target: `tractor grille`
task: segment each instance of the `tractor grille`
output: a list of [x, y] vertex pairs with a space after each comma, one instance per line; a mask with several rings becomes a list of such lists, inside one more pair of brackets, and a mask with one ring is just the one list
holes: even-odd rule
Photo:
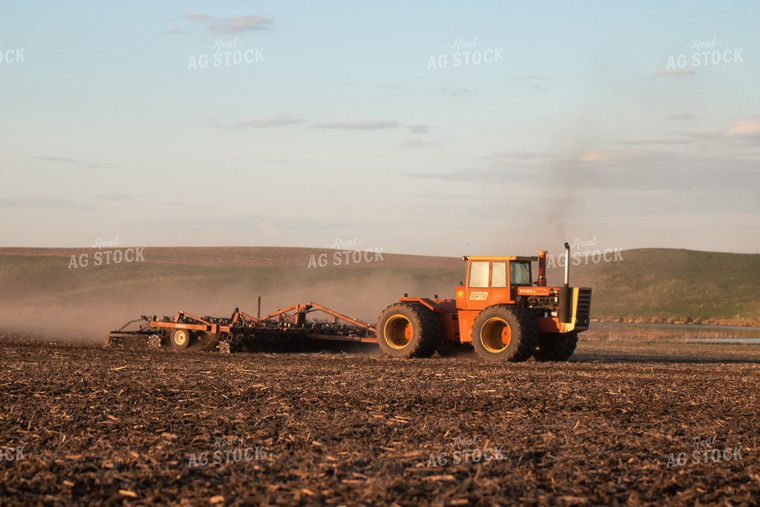
[[591, 288], [579, 288], [578, 291], [576, 314], [576, 327], [581, 327], [588, 328], [589, 324], [590, 314], [591, 292]]

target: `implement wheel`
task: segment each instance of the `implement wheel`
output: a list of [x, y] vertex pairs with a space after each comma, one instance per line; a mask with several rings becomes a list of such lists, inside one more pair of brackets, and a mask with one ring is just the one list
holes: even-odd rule
[[385, 354], [394, 357], [408, 358], [417, 357], [429, 357], [433, 355], [441, 342], [441, 333], [440, 322], [435, 312], [419, 303], [397, 303], [385, 309], [380, 315], [377, 325], [377, 337], [379, 345]]
[[534, 318], [522, 308], [508, 305], [494, 305], [481, 311], [474, 321], [472, 329], [472, 341], [475, 351], [481, 358], [494, 361], [499, 360], [505, 360], [515, 362], [524, 361], [531, 357], [536, 349], [538, 337], [538, 329]]
[[193, 340], [192, 331], [185, 329], [176, 329], [172, 332], [170, 341], [173, 348], [180, 350], [184, 350], [188, 348], [191, 344]]
[[538, 343], [533, 355], [537, 361], [564, 361], [570, 358], [573, 354], [577, 346], [578, 338], [576, 331], [566, 333], [540, 333]]

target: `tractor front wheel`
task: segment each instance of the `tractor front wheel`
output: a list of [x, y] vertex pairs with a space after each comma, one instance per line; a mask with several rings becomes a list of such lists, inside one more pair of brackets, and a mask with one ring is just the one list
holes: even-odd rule
[[484, 359], [493, 361], [504, 360], [515, 362], [525, 361], [532, 356], [537, 345], [538, 335], [538, 329], [534, 318], [522, 308], [508, 305], [494, 305], [481, 311], [475, 319], [472, 328], [472, 343], [477, 354]]
[[538, 343], [533, 355], [537, 361], [565, 361], [573, 355], [577, 345], [578, 337], [576, 332], [570, 332], [566, 333], [540, 333]]
[[415, 357], [429, 357], [434, 354], [441, 340], [441, 331], [439, 319], [434, 311], [418, 303], [398, 303], [390, 306], [383, 311], [379, 317], [377, 325], [377, 338], [380, 347], [385, 354], [394, 357], [408, 358]]

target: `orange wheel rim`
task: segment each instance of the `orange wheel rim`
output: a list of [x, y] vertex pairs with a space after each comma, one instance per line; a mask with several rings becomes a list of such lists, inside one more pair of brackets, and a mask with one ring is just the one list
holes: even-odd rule
[[386, 342], [389, 346], [395, 349], [402, 349], [410, 343], [413, 335], [413, 328], [411, 323], [404, 315], [393, 315], [386, 323], [384, 327], [384, 334]]
[[508, 347], [511, 341], [511, 328], [505, 320], [500, 318], [494, 317], [486, 321], [481, 328], [480, 339], [482, 345], [488, 352], [495, 353], [501, 352]]

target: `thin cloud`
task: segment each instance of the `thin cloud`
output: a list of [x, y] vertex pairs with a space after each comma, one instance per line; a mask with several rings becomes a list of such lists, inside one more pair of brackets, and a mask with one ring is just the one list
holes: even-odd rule
[[548, 76], [542, 75], [526, 75], [515, 79], [516, 81], [525, 80], [543, 80], [552, 79]]
[[98, 199], [114, 201], [117, 200], [134, 200], [140, 197], [136, 194], [132, 194], [116, 192], [111, 192], [109, 193], [101, 194], [96, 196]]
[[401, 125], [397, 122], [393, 121], [345, 121], [343, 122], [338, 122], [319, 124], [315, 126], [318, 128], [354, 130], [378, 130], [395, 128]]
[[724, 135], [729, 137], [742, 136], [760, 136], [760, 119], [756, 120], [744, 120], [733, 123], [724, 128], [723, 133]]
[[411, 178], [423, 179], [452, 182], [453, 181], [469, 181], [468, 175], [463, 172], [439, 173], [426, 173], [413, 172], [409, 173], [405, 173], [404, 176]]
[[625, 145], [633, 146], [640, 145], [680, 145], [691, 144], [695, 140], [692, 138], [684, 138], [680, 139], [648, 139], [632, 141], [621, 141], [620, 144]]
[[693, 69], [685, 69], [681, 70], [669, 70], [657, 72], [652, 74], [652, 78], [661, 77], [689, 77], [695, 74], [697, 72]]
[[[548, 76], [542, 75], [524, 75], [513, 80], [518, 81], [543, 81], [552, 79]], [[539, 92], [547, 91], [550, 89], [546, 87], [534, 82], [531, 87], [534, 91]]]
[[721, 142], [721, 136], [720, 132], [680, 132], [677, 131], [668, 133], [671, 134], [682, 136], [682, 138], [691, 142], [712, 143]]
[[666, 117], [665, 116], [665, 120], [690, 120], [695, 118], [695, 116], [691, 114], [685, 113], [681, 114], [677, 114]]
[[288, 115], [283, 114], [276, 117], [242, 122], [237, 122], [234, 127], [241, 128], [267, 128], [291, 125], [303, 123], [303, 120], [293, 118]]
[[444, 87], [442, 90], [452, 97], [464, 96], [465, 95], [477, 94], [478, 91], [467, 88], [456, 88]]
[[273, 18], [258, 16], [232, 16], [224, 18], [217, 18], [203, 14], [189, 14], [182, 17], [184, 18], [205, 25], [206, 29], [212, 33], [217, 34], [234, 34], [257, 30], [270, 30], [274, 22]]
[[575, 161], [583, 163], [597, 164], [612, 163], [628, 160], [637, 159], [642, 157], [646, 154], [636, 151], [603, 150], [601, 151], [586, 151], [579, 154], [575, 157]]
[[421, 134], [428, 133], [431, 128], [433, 128], [433, 127], [429, 125], [419, 124], [417, 125], [411, 125], [409, 128], [411, 133]]
[[503, 162], [512, 163], [516, 162], [523, 163], [542, 163], [556, 161], [558, 156], [549, 152], [498, 152], [490, 155], [486, 155], [482, 157], [485, 160], [501, 163]]
[[398, 147], [403, 148], [422, 148], [439, 146], [442, 144], [439, 142], [426, 142], [415, 140], [409, 140]]
[[34, 157], [35, 160], [46, 162], [54, 163], [71, 164], [80, 165], [88, 169], [93, 169], [98, 168], [101, 166], [95, 163], [83, 161], [75, 159], [62, 157]]
[[201, 23], [205, 23], [213, 20], [215, 19], [211, 17], [206, 15], [200, 14], [189, 14], [182, 17], [189, 19], [193, 21]]
[[10, 199], [0, 198], [0, 208], [25, 207], [29, 207], [55, 209], [81, 209], [82, 207], [67, 199], [57, 198], [45, 198], [23, 199]]
[[[556, 182], [558, 178], [564, 178], [562, 185], [552, 184], [559, 192], [569, 192], [580, 189], [587, 191], [598, 189], [616, 190], [620, 192], [664, 190], [682, 196], [710, 193], [717, 199], [743, 206], [752, 199], [756, 199], [755, 190], [760, 172], [760, 161], [746, 160], [731, 156], [705, 157], [700, 153], [688, 155], [651, 151], [602, 150], [584, 152], [539, 163], [521, 162], [521, 158], [491, 167], [476, 167], [443, 173], [437, 172], [414, 172], [404, 174], [410, 178], [450, 182], [456, 182], [500, 184], [505, 183], [539, 191], [546, 188], [547, 182]], [[744, 181], [748, 183], [738, 190], [733, 181]], [[544, 159], [540, 154], [536, 157], [525, 156], [525, 160]], [[719, 172], [723, 177], [715, 178]]]

